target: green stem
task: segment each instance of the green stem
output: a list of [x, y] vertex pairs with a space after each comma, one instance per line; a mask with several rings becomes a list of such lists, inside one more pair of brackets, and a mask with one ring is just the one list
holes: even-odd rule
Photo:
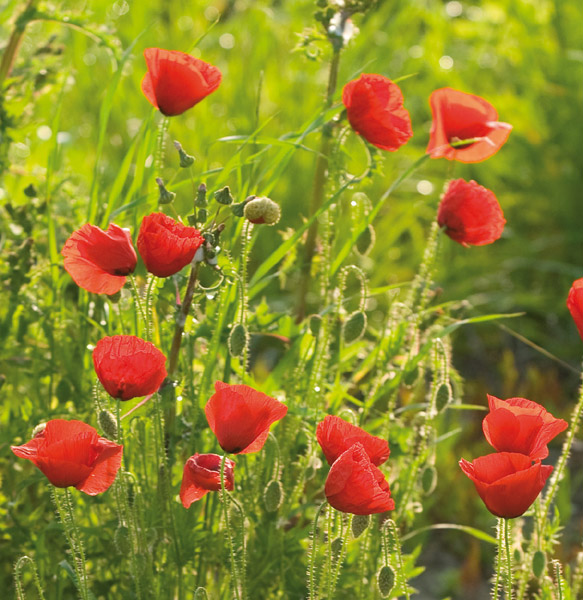
[[492, 600], [498, 600], [499, 594], [504, 549], [503, 548], [503, 530], [504, 526], [503, 524], [504, 518], [498, 518], [497, 531], [497, 543], [498, 541], [497, 550], [496, 575], [495, 584], [492, 597]]
[[513, 584], [513, 580], [512, 557], [510, 551], [510, 538], [511, 520], [504, 518], [502, 523], [504, 535], [506, 574], [505, 586], [506, 590], [506, 600], [512, 600]]
[[147, 286], [146, 301], [146, 310], [145, 308], [146, 316], [146, 340], [151, 342], [152, 332], [152, 291], [157, 278], [154, 275], [150, 275], [150, 279]]
[[[246, 326], [248, 304], [247, 295], [247, 266], [249, 258], [249, 253], [251, 245], [250, 240], [253, 225], [247, 220], [243, 226], [242, 241], [241, 268], [240, 279], [241, 308], [240, 323]], [[244, 346], [242, 360], [242, 375], [241, 373], [242, 382], [245, 383], [247, 374], [248, 364], [248, 356], [249, 344], [248, 339]]]
[[154, 165], [157, 173], [161, 174], [164, 165], [165, 153], [166, 133], [168, 129], [169, 125], [169, 117], [163, 117], [159, 124], [156, 151]]
[[44, 592], [43, 592], [35, 562], [31, 557], [25, 555], [18, 559], [14, 567], [14, 576], [17, 595], [17, 600], [26, 600], [23, 588], [22, 587], [21, 575], [22, 567], [25, 562], [30, 562], [33, 574], [34, 583], [40, 600], [45, 600]]
[[147, 323], [147, 317], [140, 296], [136, 283], [134, 275], [130, 275], [129, 278], [131, 285], [133, 295], [135, 304], [144, 322]]
[[[328, 123], [323, 126], [320, 150], [317, 159], [314, 177], [312, 199], [310, 209], [310, 216], [314, 215], [322, 205], [327, 181], [328, 162], [333, 140], [332, 124]], [[296, 321], [299, 322], [303, 320], [306, 310], [306, 299], [309, 287], [311, 266], [316, 244], [318, 229], [318, 221], [316, 218], [308, 230], [304, 252], [304, 261], [302, 265]], [[325, 103], [325, 108], [329, 108], [332, 104], [337, 84], [340, 55], [340, 48], [334, 46], [333, 56], [330, 65], [328, 84]]]
[[319, 518], [322, 512], [328, 505], [327, 501], [324, 501], [320, 506], [317, 511], [314, 519], [311, 536], [312, 540], [309, 564], [309, 569], [308, 576], [309, 574], [308, 587], [309, 595], [308, 600], [317, 600], [318, 596], [315, 580], [316, 580], [316, 571], [317, 545], [318, 531], [317, 526]]
[[226, 459], [226, 454], [222, 456], [220, 468], [221, 498], [222, 502], [221, 505], [227, 531], [227, 535], [229, 546], [234, 583], [235, 593], [237, 600], [241, 600], [240, 575], [237, 561], [236, 561], [233, 535], [227, 503], [227, 497], [224, 479], [224, 471]]

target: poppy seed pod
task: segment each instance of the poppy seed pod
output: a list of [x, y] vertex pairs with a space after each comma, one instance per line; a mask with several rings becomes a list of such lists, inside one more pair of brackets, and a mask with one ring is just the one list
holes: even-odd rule
[[495, 108], [481, 97], [448, 88], [441, 88], [433, 92], [430, 97], [430, 104], [433, 117], [429, 142], [426, 151], [433, 158], [443, 158], [468, 163], [480, 162], [495, 154], [507, 140], [512, 129], [511, 125], [498, 121], [498, 114]]
[[64, 258], [64, 267], [78, 286], [92, 293], [112, 295], [118, 292], [126, 282], [126, 276], [134, 272], [137, 261], [137, 256], [133, 246], [129, 231], [111, 223], [106, 232], [91, 224], [85, 225], [71, 235], [66, 242], [61, 252]]
[[244, 207], [244, 217], [252, 223], [259, 224], [274, 225], [279, 222], [281, 215], [281, 210], [278, 204], [269, 198], [267, 197], [257, 197], [246, 203]]
[[399, 86], [386, 77], [376, 74], [362, 74], [359, 79], [351, 81], [344, 86], [342, 93], [342, 101], [346, 109], [347, 117], [353, 130], [379, 149], [390, 151], [395, 151], [408, 141], [413, 134], [409, 112], [403, 107], [403, 97]]
[[123, 446], [99, 436], [94, 428], [81, 421], [56, 419], [47, 422], [46, 427], [29, 442], [21, 446], [11, 446], [14, 455], [29, 460], [38, 467], [54, 486], [62, 488], [72, 486], [89, 495], [96, 495], [105, 491], [112, 485], [121, 465]]

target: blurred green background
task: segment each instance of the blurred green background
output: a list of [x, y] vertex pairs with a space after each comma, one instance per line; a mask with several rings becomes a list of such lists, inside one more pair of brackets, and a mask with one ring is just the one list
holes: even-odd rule
[[[438, 301], [466, 300], [468, 314], [523, 311], [525, 316], [505, 323], [523, 340], [493, 324], [476, 326], [455, 335], [454, 362], [466, 380], [466, 402], [484, 404], [486, 391], [502, 397], [523, 395], [566, 417], [573, 403], [579, 376], [568, 366], [577, 367], [582, 343], [564, 305], [571, 281], [583, 275], [583, 154], [580, 147], [583, 136], [583, 4], [578, 0], [502, 0], [475, 2], [424, 0], [386, 0], [364, 18], [355, 19], [360, 32], [342, 53], [337, 101], [343, 84], [361, 72], [381, 73], [399, 82], [413, 123], [414, 137], [397, 153], [381, 153], [381, 173], [358, 188], [374, 201], [426, 148], [431, 120], [428, 98], [433, 89], [448, 86], [482, 96], [498, 108], [499, 118], [515, 127], [506, 145], [489, 161], [473, 165], [430, 160], [391, 197], [375, 223], [376, 245], [366, 258], [350, 256], [366, 270], [373, 288], [413, 279], [444, 182], [453, 176], [476, 180], [496, 193], [508, 222], [502, 239], [490, 246], [466, 249], [443, 238], [437, 275]], [[152, 46], [189, 51], [220, 68], [224, 78], [219, 90], [191, 111], [170, 120], [170, 135], [197, 157], [196, 173], [226, 165], [238, 146], [217, 138], [250, 134], [261, 124], [263, 136], [275, 138], [297, 131], [322, 107], [330, 50], [325, 42], [298, 49], [304, 31], [314, 25], [315, 2], [251, 0], [205, 2], [172, 0], [152, 2], [94, 0], [86, 2], [44, 2], [39, 7], [56, 19], [36, 21], [28, 26], [3, 99], [2, 140], [10, 164], [0, 178], [0, 245], [4, 256], [19, 252], [28, 236], [34, 239], [29, 280], [18, 291], [29, 303], [21, 306], [23, 327], [44, 310], [38, 292], [48, 281], [49, 242], [42, 196], [50, 161], [52, 216], [58, 251], [72, 230], [86, 222], [93, 177], [97, 172], [97, 203], [107, 204], [121, 165], [146, 119], [157, 118], [139, 88], [145, 70], [142, 49]], [[314, 166], [314, 152], [295, 151], [286, 167], [265, 190], [235, 177], [226, 181], [236, 195], [266, 192], [282, 206], [283, 216], [278, 226], [265, 231], [253, 251], [255, 264], [279, 245], [287, 229], [296, 229], [308, 213]], [[41, 351], [36, 354], [22, 334], [2, 346], [0, 371], [7, 379], [1, 402], [13, 402], [6, 392], [22, 397], [32, 422], [40, 420], [41, 410], [30, 403], [43, 376]], [[150, 156], [139, 155], [130, 159], [128, 177], [112, 200], [116, 209], [133, 197], [140, 198], [140, 215], [155, 206], [157, 196]], [[114, 75], [109, 44], [120, 53], [134, 42], [111, 107], [102, 153], [96, 165], [100, 118], [107, 87]], [[24, 3], [18, 0], [0, 5], [0, 37], [4, 46]], [[280, 310], [294, 310], [294, 280], [288, 280], [282, 289], [274, 285], [269, 294]], [[477, 498], [473, 504], [450, 498], [450, 505], [433, 507], [437, 514], [450, 511], [469, 523], [468, 511], [482, 515]], [[347, 145], [350, 165], [356, 174], [365, 166], [362, 145], [352, 136]], [[469, 455], [482, 415], [468, 416], [468, 428], [458, 445]], [[186, 214], [192, 201], [189, 186], [177, 188], [179, 212]], [[5, 284], [1, 291], [8, 299], [12, 265], [3, 260], [0, 268]], [[129, 210], [116, 217], [117, 224], [134, 227], [137, 217]], [[145, 183], [133, 190], [132, 179], [146, 165]], [[383, 317], [371, 302], [368, 315], [373, 325]], [[319, 133], [308, 135], [303, 144], [317, 150]], [[463, 577], [476, 577], [471, 553]], [[282, 147], [266, 148], [266, 156], [276, 155]], [[527, 340], [556, 357], [557, 361], [531, 346]], [[350, 212], [350, 192], [341, 202]], [[11, 434], [1, 441], [5, 455]], [[194, 49], [192, 44], [210, 28], [209, 32]], [[249, 175], [258, 181], [261, 165]], [[168, 167], [163, 176], [170, 179], [175, 169]], [[55, 118], [58, 105], [62, 107], [57, 128]]]

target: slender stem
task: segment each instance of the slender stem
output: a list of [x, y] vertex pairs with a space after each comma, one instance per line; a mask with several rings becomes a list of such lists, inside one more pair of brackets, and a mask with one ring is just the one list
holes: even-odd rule
[[545, 522], [548, 517], [549, 511], [557, 491], [559, 483], [563, 475], [573, 442], [578, 429], [583, 411], [583, 382], [580, 387], [578, 403], [573, 411], [568, 435], [564, 443], [560, 458], [552, 476], [548, 493], [545, 498], [542, 516], [542, 522], [539, 530], [543, 531]]
[[146, 313], [144, 309], [136, 283], [134, 276], [130, 274], [129, 278], [131, 285], [135, 303], [138, 310], [141, 316], [145, 323], [147, 323], [147, 318]]
[[178, 363], [178, 357], [186, 322], [187, 316], [191, 306], [195, 290], [200, 262], [195, 262], [192, 266], [186, 290], [178, 316], [176, 320], [176, 324], [169, 357], [168, 369], [167, 369], [169, 377], [173, 375]]
[[152, 335], [152, 292], [156, 279], [155, 275], [150, 275], [150, 279], [148, 283], [146, 297], [146, 324], [145, 322], [146, 330], [146, 340], [150, 342]]
[[497, 547], [496, 574], [495, 585], [493, 591], [492, 600], [498, 600], [499, 596], [499, 592], [503, 559], [503, 518], [498, 518], [497, 531], [497, 540], [498, 544]]
[[510, 551], [510, 537], [511, 521], [505, 518], [502, 523], [504, 534], [504, 539], [506, 566], [506, 600], [512, 600], [513, 584], [513, 578], [512, 559]]
[[159, 124], [158, 131], [157, 144], [154, 165], [157, 173], [161, 173], [163, 166], [164, 166], [165, 152], [166, 133], [168, 129], [169, 125], [169, 117], [163, 117]]
[[[331, 124], [327, 123], [323, 126], [320, 150], [317, 159], [314, 177], [312, 199], [310, 209], [310, 216], [315, 214], [322, 204], [327, 180], [328, 161], [332, 145], [333, 128]], [[306, 298], [310, 281], [310, 274], [312, 261], [315, 250], [318, 227], [318, 222], [316, 218], [308, 230], [304, 252], [304, 261], [302, 265], [299, 289], [299, 296], [296, 321], [300, 322], [304, 318], [306, 309]], [[340, 56], [340, 48], [333, 46], [334, 50], [330, 66], [325, 105], [325, 109], [331, 106], [336, 89]]]
[[308, 600], [317, 600], [318, 596], [315, 580], [316, 580], [316, 572], [317, 544], [318, 530], [317, 526], [320, 515], [328, 505], [327, 501], [324, 501], [317, 510], [314, 520], [312, 530], [312, 540], [309, 564], [309, 579], [308, 584], [309, 590], [309, 595]]
[[235, 555], [235, 551], [233, 539], [233, 534], [230, 521], [229, 511], [227, 505], [227, 497], [224, 479], [224, 471], [226, 459], [226, 453], [222, 458], [220, 468], [221, 497], [222, 501], [221, 504], [227, 530], [227, 535], [233, 572], [233, 577], [235, 581], [234, 587], [237, 600], [240, 600], [241, 596], [239, 570]]
[[21, 575], [22, 567], [25, 562], [30, 562], [33, 574], [34, 581], [40, 600], [45, 600], [44, 592], [43, 592], [35, 562], [31, 557], [25, 555], [18, 559], [14, 567], [14, 573], [15, 585], [17, 593], [17, 600], [26, 600], [23, 588], [22, 587]]
[[[247, 300], [247, 268], [249, 256], [251, 236], [253, 224], [248, 221], [243, 225], [242, 242], [241, 267], [240, 278], [241, 309], [240, 322], [244, 326], [246, 325], [248, 301]], [[247, 378], [249, 344], [248, 337], [243, 349], [241, 378], [244, 384]]]
[[153, 393], [148, 395], [141, 401], [133, 407], [126, 413], [122, 416], [121, 415], [121, 420], [125, 419], [126, 418], [132, 414], [132, 413], [145, 404], [153, 397], [156, 392]]

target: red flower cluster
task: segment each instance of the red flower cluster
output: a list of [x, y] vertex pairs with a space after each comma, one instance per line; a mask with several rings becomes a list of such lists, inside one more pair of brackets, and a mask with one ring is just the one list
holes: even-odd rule
[[68, 421], [60, 419], [49, 420], [43, 430], [27, 443], [21, 446], [11, 446], [13, 453], [17, 456], [31, 461], [38, 467], [54, 486], [62, 488], [72, 486], [89, 495], [96, 495], [105, 491], [111, 486], [121, 465], [123, 446], [99, 436], [96, 430], [83, 422], [75, 420]]
[[459, 464], [465, 474], [473, 481], [478, 493], [491, 513], [499, 517], [514, 518], [523, 514], [532, 504], [544, 486], [554, 467], [541, 464], [541, 459], [548, 456], [547, 443], [568, 426], [566, 422], [555, 418], [537, 403], [521, 398], [512, 398], [506, 401], [488, 395], [490, 412], [483, 421], [483, 430], [487, 440], [498, 452], [475, 459], [473, 463], [461, 459]]
[[500, 238], [506, 222], [501, 208], [494, 194], [474, 181], [467, 182], [462, 179], [458, 179], [450, 182], [439, 204], [437, 219], [440, 226], [445, 228], [445, 233], [452, 239], [465, 246], [472, 245], [484, 245], [492, 243]]
[[166, 116], [175, 116], [181, 114], [202, 100], [219, 87], [222, 76], [219, 69], [201, 60], [179, 51], [171, 51], [158, 48], [146, 48], [144, 54], [148, 70], [142, 81], [142, 90], [148, 101]]
[[193, 260], [195, 253], [205, 240], [196, 228], [185, 226], [162, 213], [153, 213], [143, 218], [137, 240], [138, 251], [149, 272], [159, 277], [168, 277], [178, 272]]
[[433, 117], [429, 143], [426, 151], [433, 158], [443, 158], [468, 163], [474, 163], [483, 161], [495, 154], [508, 139], [512, 126], [506, 123], [499, 122], [496, 109], [481, 97], [448, 88], [434, 90], [430, 97], [430, 104]]
[[574, 281], [568, 295], [567, 302], [567, 306], [576, 325], [582, 340], [583, 338], [583, 277]]
[[378, 466], [389, 458], [389, 447], [387, 441], [372, 435], [336, 416], [328, 416], [317, 426], [317, 439], [331, 467], [325, 485], [325, 494], [331, 506], [343, 512], [361, 515], [365, 515], [393, 510], [395, 505], [390, 493], [389, 485]]
[[167, 375], [165, 366], [166, 356], [151, 343], [133, 335], [118, 335], [111, 337], [106, 337], [99, 340], [93, 352], [93, 363], [98, 378], [109, 395], [120, 400], [127, 400], [152, 394], [157, 391]]
[[351, 81], [344, 86], [342, 94], [342, 101], [346, 109], [347, 117], [354, 131], [362, 136], [370, 143], [383, 150], [395, 151], [405, 144], [413, 134], [409, 112], [403, 107], [403, 96], [399, 86], [386, 77], [375, 74], [362, 74], [359, 79]]

